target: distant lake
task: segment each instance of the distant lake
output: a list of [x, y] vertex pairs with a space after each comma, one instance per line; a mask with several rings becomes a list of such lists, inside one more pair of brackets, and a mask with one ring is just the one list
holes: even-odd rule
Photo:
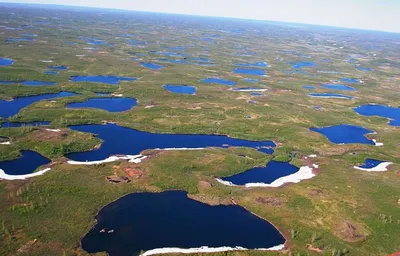
[[330, 98], [347, 99], [352, 99], [355, 97], [341, 94], [329, 93], [312, 93], [308, 95], [312, 97], [323, 98]]
[[62, 92], [58, 93], [46, 94], [30, 96], [18, 97], [10, 101], [6, 100], [0, 100], [0, 117], [5, 118], [7, 118], [13, 116], [18, 113], [21, 109], [26, 107], [36, 102], [43, 100], [55, 99], [57, 98], [74, 96], [79, 95], [74, 93], [68, 92]]
[[13, 64], [14, 62], [14, 60], [7, 58], [0, 58], [0, 66], [9, 66]]
[[301, 62], [293, 62], [289, 63], [294, 67], [292, 68], [299, 69], [306, 67], [313, 67], [317, 66], [317, 63], [313, 62], [305, 62], [299, 61]]
[[337, 144], [350, 144], [354, 143], [361, 144], [375, 145], [374, 141], [371, 140], [365, 137], [366, 134], [374, 133], [374, 131], [358, 126], [346, 124], [336, 125], [327, 127], [319, 128], [310, 128], [311, 131], [317, 132], [324, 135], [330, 142]]
[[305, 89], [309, 89], [314, 90], [315, 88], [315, 86], [309, 85], [304, 85], [303, 88]]
[[344, 83], [350, 83], [359, 84], [361, 81], [359, 79], [351, 78], [341, 78], [341, 81]]
[[28, 80], [26, 81], [0, 81], [0, 84], [12, 85], [13, 84], [19, 84], [27, 86], [51, 86], [56, 85], [56, 82], [44, 81]]
[[277, 146], [271, 141], [251, 141], [240, 139], [231, 138], [226, 136], [218, 135], [177, 134], [163, 134], [144, 132], [112, 124], [104, 125], [86, 125], [70, 126], [69, 128], [73, 130], [78, 131], [97, 134], [98, 137], [104, 141], [100, 148], [91, 151], [74, 153], [68, 154], [67, 157], [76, 161], [95, 161], [102, 160], [114, 155], [137, 155], [142, 151], [147, 149], [166, 148], [193, 148], [216, 147], [249, 147], [258, 149], [263, 148], [268, 148]]
[[0, 169], [4, 171], [6, 174], [11, 175], [21, 175], [33, 173], [37, 168], [43, 165], [50, 163], [50, 160], [44, 157], [38, 153], [33, 151], [29, 151], [25, 150], [27, 151], [21, 151], [21, 156], [18, 158], [13, 160], [0, 162]]
[[242, 81], [248, 83], [257, 83], [261, 80], [257, 79], [247, 78], [243, 78]]
[[200, 82], [205, 83], [211, 83], [224, 85], [231, 86], [235, 86], [237, 83], [233, 81], [220, 78], [215, 77], [213, 78], [208, 78], [200, 80]]
[[368, 105], [362, 105], [356, 108], [353, 108], [354, 111], [361, 115], [366, 116], [378, 116], [390, 119], [390, 120], [389, 124], [393, 126], [400, 126], [400, 108], [393, 107], [381, 105], [366, 104]]
[[196, 88], [195, 86], [183, 85], [164, 85], [163, 88], [167, 89], [169, 92], [181, 94], [188, 94], [192, 95], [196, 93]]
[[153, 249], [170, 248], [179, 248], [186, 249], [206, 246], [214, 248], [221, 247], [241, 247], [250, 249], [269, 248], [283, 244], [286, 240], [273, 225], [250, 212], [238, 205], [220, 205], [212, 206], [194, 200], [187, 197], [187, 193], [183, 191], [167, 191], [159, 193], [134, 193], [123, 197], [101, 209], [96, 218], [96, 224], [81, 241], [82, 248], [89, 253], [106, 252], [111, 256], [137, 256], [142, 251], [146, 252]]
[[121, 81], [135, 81], [138, 79], [136, 78], [127, 77], [115, 76], [72, 76], [71, 79], [72, 82], [85, 82], [102, 83], [114, 85], [118, 85]]
[[133, 98], [128, 98], [117, 97], [113, 98], [91, 98], [84, 102], [79, 102], [69, 103], [65, 106], [68, 108], [82, 109], [83, 108], [92, 108], [105, 110], [109, 112], [121, 112], [126, 111], [131, 109], [135, 106], [137, 105], [137, 100]]
[[263, 70], [257, 69], [234, 69], [232, 72], [236, 74], [252, 75], [261, 76], [265, 76], [266, 74], [267, 73]]
[[355, 91], [356, 89], [352, 87], [342, 84], [322, 84], [319, 86], [327, 89], [336, 90], [351, 91]]
[[7, 122], [1, 123], [0, 127], [3, 128], [13, 128], [22, 127], [26, 127], [31, 126], [29, 127], [42, 126], [49, 126], [50, 124], [50, 122], [48, 121], [35, 121], [33, 122]]
[[141, 66], [152, 70], [159, 70], [165, 67], [162, 65], [160, 65], [152, 63], [143, 63], [145, 62], [141, 63]]
[[268, 63], [264, 62], [256, 62], [254, 63], [236, 63], [235, 66], [242, 67], [260, 67], [264, 68], [266, 67], [270, 67], [270, 65]]
[[261, 183], [270, 184], [274, 181], [282, 177], [290, 175], [295, 173], [300, 169], [295, 166], [291, 165], [290, 163], [284, 162], [271, 161], [264, 167], [256, 167], [241, 173], [230, 176], [229, 177], [221, 178], [221, 180], [230, 182], [235, 185], [241, 185], [243, 186], [250, 183]]

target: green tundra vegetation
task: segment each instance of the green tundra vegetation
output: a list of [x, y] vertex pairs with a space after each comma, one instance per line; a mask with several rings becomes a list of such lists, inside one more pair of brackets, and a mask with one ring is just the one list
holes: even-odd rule
[[[186, 190], [191, 198], [213, 205], [236, 203], [272, 223], [287, 238], [285, 249], [277, 252], [251, 251], [211, 253], [206, 255], [388, 255], [400, 250], [400, 133], [398, 127], [389, 125], [387, 118], [362, 116], [351, 110], [359, 105], [371, 103], [400, 107], [400, 47], [398, 34], [317, 27], [221, 19], [163, 15], [131, 12], [78, 8], [22, 6], [0, 3], [0, 57], [14, 59], [14, 65], [0, 67], [0, 81], [18, 81], [33, 80], [58, 82], [53, 86], [28, 86], [20, 84], [0, 84], [0, 100], [65, 91], [79, 95], [36, 102], [22, 109], [14, 116], [0, 120], [18, 122], [49, 121], [51, 129], [60, 129], [59, 134], [39, 127], [0, 128], [0, 136], [10, 138], [10, 145], [0, 145], [0, 161], [17, 159], [22, 149], [35, 151], [52, 160], [51, 172], [26, 180], [0, 180], [0, 255], [89, 255], [80, 246], [80, 240], [93, 226], [96, 215], [101, 208], [127, 194], [146, 191]], [[71, 130], [67, 126], [81, 124], [100, 124], [107, 121], [142, 131], [177, 134], [216, 134], [251, 140], [273, 140], [277, 145], [274, 154], [268, 155], [251, 148], [209, 148], [193, 151], [156, 151], [151, 149], [141, 152], [149, 157], [138, 164], [121, 161], [89, 166], [68, 164], [65, 154], [91, 150], [103, 142], [91, 134]], [[256, 166], [264, 166], [271, 160], [290, 162], [298, 167], [313, 163], [319, 166], [318, 173], [314, 178], [276, 188], [257, 188], [231, 187], [218, 183], [215, 178], [237, 174]], [[354, 124], [376, 132], [365, 136], [384, 144], [380, 147], [361, 144], [334, 144], [320, 134], [310, 131], [309, 127], [323, 127], [338, 124]], [[95, 97], [98, 92], [120, 94], [138, 99], [137, 106], [128, 111], [117, 113], [96, 109], [71, 109], [65, 107], [67, 103], [84, 101]], [[358, 90], [337, 92], [355, 97], [352, 99], [318, 98], [307, 96], [311, 93], [333, 92], [318, 86], [322, 83], [331, 83], [342, 78], [358, 78], [363, 83], [347, 84]], [[136, 77], [138, 81], [122, 81], [116, 85], [84, 82], [76, 83], [69, 79], [77, 75], [106, 75]], [[255, 77], [232, 73], [234, 63], [267, 62], [270, 66], [261, 68], [268, 72], [266, 76]], [[206, 77], [219, 77], [237, 82], [237, 86], [265, 89], [264, 96], [253, 96], [248, 92], [234, 92], [229, 86], [199, 82]], [[368, 158], [394, 162], [386, 172], [365, 172], [352, 168]], [[173, 94], [162, 88], [166, 84], [186, 84], [198, 87], [195, 95]], [[180, 52], [168, 47], [186, 46], [184, 57], [159, 56], [157, 52]], [[69, 68], [56, 75], [43, 74], [49, 65], [65, 65]], [[38, 34], [33, 41], [10, 42], [10, 38], [21, 38], [24, 33]], [[141, 66], [139, 62], [153, 62], [165, 66], [160, 70], [152, 70]], [[215, 65], [197, 65], [191, 58], [205, 56]], [[316, 62], [317, 66], [294, 69], [291, 62]], [[127, 176], [132, 182], [111, 183], [105, 177]], [[186, 60], [188, 64], [157, 62], [159, 58]], [[104, 44], [90, 45], [81, 37], [100, 38]], [[126, 42], [133, 39], [148, 42], [144, 45], [133, 45]], [[260, 79], [259, 83], [245, 83], [242, 79], [248, 77]], [[303, 85], [315, 85], [315, 90], [304, 89]], [[313, 153], [317, 157], [304, 159]]]

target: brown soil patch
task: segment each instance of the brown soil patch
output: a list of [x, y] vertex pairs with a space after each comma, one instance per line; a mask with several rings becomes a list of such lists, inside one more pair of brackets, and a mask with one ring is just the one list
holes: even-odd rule
[[278, 198], [272, 197], [258, 197], [256, 200], [257, 202], [271, 206], [279, 206], [284, 204], [284, 200]]
[[32, 137], [37, 140], [46, 140], [44, 141], [53, 140], [62, 140], [68, 137], [68, 133], [62, 130], [59, 132], [48, 131], [44, 129], [40, 129], [40, 130], [33, 131], [31, 134]]
[[135, 179], [139, 179], [145, 177], [146, 175], [146, 171], [140, 167], [123, 167], [123, 171], [130, 177]]
[[336, 226], [336, 230], [334, 230], [334, 234], [336, 235], [343, 240], [350, 242], [353, 242], [363, 240], [368, 236], [363, 228], [360, 227], [360, 225], [357, 225], [349, 221], [343, 221]]
[[307, 244], [306, 246], [308, 250], [320, 253], [324, 251], [320, 249], [312, 246], [311, 244]]
[[203, 181], [199, 181], [198, 185], [199, 189], [207, 189], [212, 187], [212, 186], [209, 182]]
[[111, 183], [117, 183], [115, 184], [122, 183], [128, 183], [132, 181], [127, 177], [123, 176], [107, 176], [106, 179], [108, 181]]
[[310, 195], [315, 196], [321, 196], [323, 193], [324, 192], [320, 189], [312, 189], [312, 192], [311, 190]]

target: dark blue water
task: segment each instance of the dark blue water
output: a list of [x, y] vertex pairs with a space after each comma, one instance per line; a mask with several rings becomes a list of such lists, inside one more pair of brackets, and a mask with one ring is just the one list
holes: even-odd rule
[[141, 66], [149, 69], [156, 70], [160, 70], [165, 67], [162, 65], [160, 65], [152, 63], [141, 63]]
[[204, 57], [194, 57], [190, 59], [192, 60], [190, 61], [193, 61], [201, 63], [209, 63], [212, 61], [208, 58]]
[[373, 70], [372, 69], [367, 67], [362, 67], [360, 66], [355, 68], [359, 69], [357, 70], [368, 72], [372, 72]]
[[[160, 193], [135, 193], [125, 196], [101, 209], [96, 217], [97, 221], [94, 227], [81, 241], [82, 248], [89, 253], [106, 252], [111, 256], [137, 256], [142, 251], [160, 248], [169, 248], [173, 247], [186, 249], [206, 246], [215, 248], [224, 246], [233, 247], [239, 246], [251, 249], [273, 247], [284, 243], [285, 239], [272, 224], [254, 215], [245, 209], [237, 205], [222, 206], [222, 205], [212, 206], [190, 199], [185, 191], [169, 191]], [[112, 234], [107, 232], [113, 230]], [[100, 232], [103, 228], [105, 232]]]
[[186, 60], [180, 59], [169, 59], [164, 58], [160, 59], [157, 59], [157, 61], [164, 63], [180, 64], [188, 64], [190, 63]]
[[369, 104], [367, 105], [362, 105], [358, 107], [353, 109], [356, 112], [361, 115], [366, 116], [378, 116], [387, 118], [392, 120], [388, 123], [393, 126], [400, 126], [400, 108], [391, 107], [382, 105], [373, 105]]
[[235, 66], [242, 67], [269, 67], [270, 65], [268, 63], [264, 62], [256, 62], [254, 63], [239, 63], [235, 64]]
[[304, 85], [303, 88], [305, 89], [309, 89], [314, 90], [315, 88], [315, 86], [309, 85]]
[[15, 128], [19, 127], [36, 126], [49, 126], [50, 124], [50, 122], [48, 121], [36, 121], [34, 122], [7, 122], [1, 123], [1, 128]]
[[162, 134], [150, 133], [119, 126], [114, 124], [107, 124], [105, 125], [82, 125], [69, 127], [73, 130], [97, 134], [99, 138], [104, 141], [100, 148], [87, 152], [73, 153], [66, 156], [69, 158], [78, 161], [94, 161], [106, 159], [110, 156], [119, 154], [126, 155], [137, 155], [142, 151], [147, 149], [164, 148], [184, 148], [225, 147], [227, 146], [259, 148], [264, 147], [276, 147], [272, 141], [253, 141], [231, 138], [226, 136], [212, 135], [169, 134]]
[[116, 98], [91, 98], [84, 102], [79, 102], [69, 103], [65, 106], [68, 108], [92, 108], [101, 109], [105, 110], [109, 112], [121, 112], [126, 111], [131, 109], [135, 106], [137, 105], [137, 100], [133, 98], [126, 98], [118, 97]]
[[251, 92], [251, 94], [249, 95], [254, 96], [264, 96], [264, 94], [257, 92]]
[[313, 67], [317, 66], [317, 63], [313, 62], [291, 62], [290, 64], [294, 67], [292, 68], [299, 69], [306, 67]]
[[299, 170], [296, 166], [290, 165], [292, 164], [285, 162], [281, 162], [271, 161], [264, 167], [256, 167], [241, 173], [232, 176], [221, 178], [223, 181], [227, 181], [232, 183], [236, 185], [245, 185], [249, 183], [261, 183], [270, 184], [274, 181], [282, 177], [290, 175], [297, 172]]
[[355, 97], [341, 94], [329, 93], [312, 93], [308, 95], [312, 97], [327, 98], [331, 98], [348, 99], [352, 99]]
[[49, 75], [55, 75], [59, 74], [59, 72], [54, 70], [47, 70], [43, 72], [44, 74]]
[[196, 93], [196, 88], [195, 86], [183, 85], [164, 85], [163, 88], [167, 89], [169, 92], [181, 94], [188, 94], [192, 95]]
[[253, 69], [234, 69], [232, 72], [236, 74], [252, 75], [261, 76], [265, 76], [266, 73], [265, 70]]
[[231, 86], [235, 86], [237, 83], [233, 81], [220, 78], [213, 77], [215, 78], [208, 78], [200, 80], [200, 82], [207, 83], [211, 83], [224, 85]]
[[44, 157], [38, 153], [33, 151], [21, 151], [21, 156], [17, 159], [8, 161], [0, 162], [0, 169], [2, 169], [6, 174], [11, 175], [21, 175], [33, 173], [37, 168], [43, 165], [50, 163], [50, 160]]
[[63, 65], [59, 65], [61, 66], [48, 66], [49, 69], [60, 70], [65, 71], [63, 70], [68, 70], [68, 67]]
[[375, 133], [373, 131], [359, 126], [344, 124], [332, 126], [320, 128], [310, 128], [311, 131], [317, 132], [324, 135], [331, 142], [337, 144], [349, 144], [356, 143], [361, 144], [376, 145], [373, 141], [366, 138], [365, 134]]
[[355, 91], [356, 89], [352, 87], [342, 84], [322, 84], [319, 86], [327, 89], [336, 90], [351, 91]]
[[30, 105], [36, 102], [43, 100], [53, 99], [63, 97], [74, 96], [79, 94], [77, 94], [69, 92], [59, 92], [61, 93], [45, 94], [32, 96], [18, 97], [11, 101], [4, 100], [0, 100], [0, 117], [5, 118], [7, 118], [13, 116], [18, 113], [21, 109]]
[[56, 85], [56, 82], [43, 81], [27, 80], [29, 81], [18, 82], [21, 84], [27, 86], [51, 86]]
[[14, 60], [7, 58], [0, 58], [0, 66], [9, 66], [13, 64], [14, 62]]
[[252, 83], [257, 83], [261, 80], [258, 79], [244, 78], [242, 80], [243, 82]]
[[373, 168], [377, 166], [381, 163], [383, 163], [383, 161], [376, 160], [372, 159], [366, 159], [364, 163], [365, 164], [363, 164], [357, 167], [369, 169]]
[[351, 78], [342, 78], [341, 81], [345, 83], [352, 83], [359, 84], [360, 82], [360, 80], [359, 79]]
[[71, 79], [72, 82], [87, 82], [102, 83], [114, 85], [118, 85], [120, 82], [121, 81], [135, 81], [138, 79], [136, 78], [127, 77], [113, 76], [72, 76]]

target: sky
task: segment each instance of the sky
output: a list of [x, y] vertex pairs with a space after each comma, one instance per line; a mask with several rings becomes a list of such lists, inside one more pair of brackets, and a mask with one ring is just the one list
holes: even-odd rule
[[394, 32], [400, 33], [400, 0], [111, 0], [4, 0], [0, 0], [2, 2], [53, 4], [97, 7], [156, 12], [200, 15], [207, 16], [230, 17], [262, 20], [279, 21], [322, 25]]

